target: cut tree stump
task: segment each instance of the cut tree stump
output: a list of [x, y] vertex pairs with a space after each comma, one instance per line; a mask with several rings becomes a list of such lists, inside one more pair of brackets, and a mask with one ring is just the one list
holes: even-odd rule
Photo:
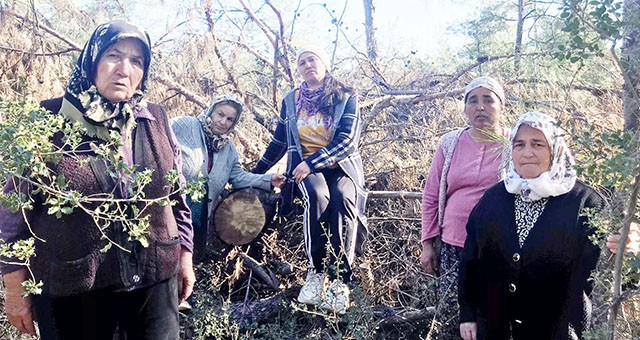
[[213, 225], [218, 236], [223, 242], [233, 245], [244, 245], [254, 240], [268, 223], [272, 221], [275, 215], [277, 196], [275, 193], [253, 188], [246, 188], [231, 192], [219, 203], [214, 212], [213, 221]]

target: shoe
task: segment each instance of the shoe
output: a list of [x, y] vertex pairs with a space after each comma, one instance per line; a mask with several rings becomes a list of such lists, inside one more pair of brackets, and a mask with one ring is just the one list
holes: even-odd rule
[[334, 280], [329, 286], [327, 290], [325, 298], [320, 306], [321, 309], [327, 311], [336, 313], [342, 315], [346, 314], [346, 310], [350, 307], [350, 301], [349, 297], [350, 293], [349, 287], [344, 283], [339, 280]]
[[322, 301], [322, 295], [323, 295], [326, 278], [323, 273], [316, 273], [313, 271], [308, 271], [306, 281], [302, 287], [299, 293], [297, 300], [301, 303], [312, 305], [319, 305]]
[[181, 312], [186, 313], [191, 311], [192, 309], [191, 305], [185, 300], [180, 303], [178, 307], [179, 312]]

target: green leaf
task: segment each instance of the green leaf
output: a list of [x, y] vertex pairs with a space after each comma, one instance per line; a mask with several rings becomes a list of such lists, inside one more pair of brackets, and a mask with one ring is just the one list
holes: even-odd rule
[[138, 239], [138, 240], [140, 243], [144, 248], [148, 248], [149, 247], [149, 243], [146, 237], [141, 237], [139, 238]]

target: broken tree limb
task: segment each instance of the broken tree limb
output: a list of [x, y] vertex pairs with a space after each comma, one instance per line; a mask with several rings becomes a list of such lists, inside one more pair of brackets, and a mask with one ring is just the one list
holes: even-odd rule
[[160, 75], [155, 75], [154, 76], [152, 72], [152, 78], [156, 80], [160, 83], [164, 85], [170, 90], [175, 92], [183, 96], [187, 100], [194, 103], [200, 107], [204, 109], [208, 106], [207, 101], [186, 88], [171, 80]]
[[82, 47], [74, 42], [66, 36], [60, 33], [45, 25], [41, 24], [26, 17], [18, 14], [8, 10], [4, 12], [16, 18], [24, 21], [30, 24], [43, 30], [69, 45], [73, 50], [77, 51], [81, 51]]
[[261, 264], [250, 256], [243, 252], [238, 253], [246, 266], [250, 269], [264, 282], [269, 286], [275, 290], [280, 291], [280, 283], [273, 272], [266, 266]]
[[[247, 329], [253, 325], [262, 323], [269, 319], [280, 311], [280, 307], [283, 300], [283, 294], [277, 294], [275, 296], [255, 301], [251, 301], [234, 303], [229, 306], [229, 317], [239, 325], [241, 329]], [[222, 311], [219, 312], [221, 315]]]
[[386, 317], [378, 322], [376, 326], [377, 329], [383, 329], [400, 324], [414, 324], [420, 321], [428, 319], [435, 315], [436, 307], [426, 307], [428, 308], [417, 310], [411, 310], [399, 312], [392, 311], [392, 315]]
[[370, 191], [368, 194], [368, 199], [386, 199], [391, 198], [412, 199], [422, 199], [422, 192], [393, 191]]

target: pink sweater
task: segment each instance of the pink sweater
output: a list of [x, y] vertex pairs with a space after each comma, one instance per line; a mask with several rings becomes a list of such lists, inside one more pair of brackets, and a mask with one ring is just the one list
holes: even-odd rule
[[444, 161], [444, 153], [441, 146], [439, 145], [431, 164], [422, 199], [422, 231], [421, 242], [440, 235], [444, 243], [460, 247], [464, 246], [466, 235], [466, 225], [470, 212], [487, 189], [498, 182], [498, 175], [501, 162], [501, 143], [478, 144], [472, 141], [467, 130], [463, 132], [459, 139], [452, 156], [451, 164], [447, 177], [448, 186], [446, 195], [447, 199], [443, 217], [442, 234], [438, 223], [438, 197], [441, 177]]

